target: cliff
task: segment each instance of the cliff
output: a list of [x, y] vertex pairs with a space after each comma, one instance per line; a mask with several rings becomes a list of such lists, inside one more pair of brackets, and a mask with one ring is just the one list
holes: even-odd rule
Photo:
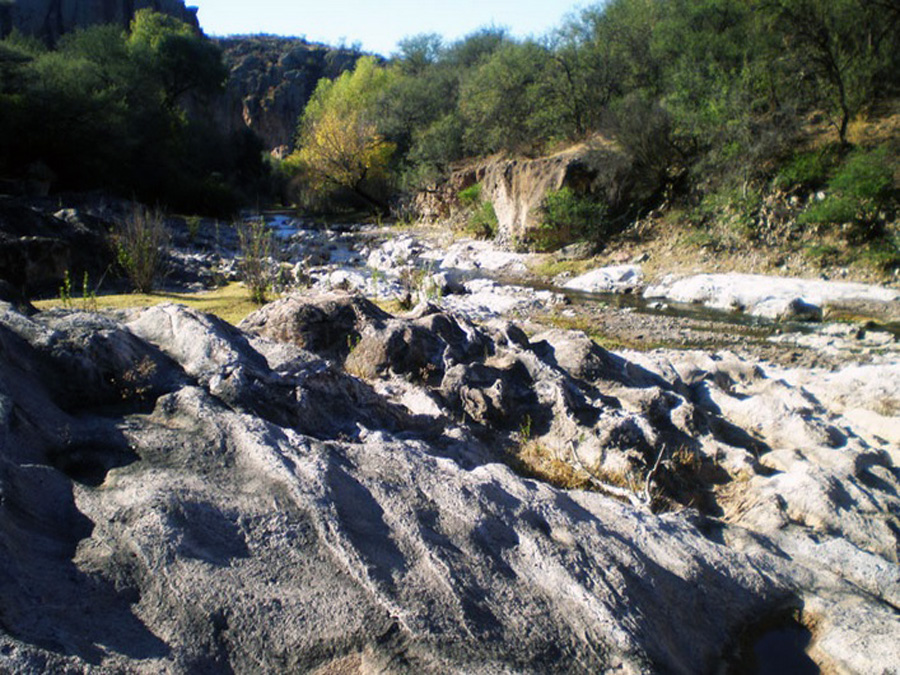
[[271, 36], [236, 36], [217, 40], [231, 74], [224, 95], [214, 107], [217, 124], [222, 130], [234, 132], [249, 128], [261, 138], [266, 149], [282, 157], [292, 150], [297, 119], [314, 91], [319, 79], [336, 77], [346, 70], [352, 68], [360, 54], [354, 51], [331, 48], [323, 45], [309, 43], [302, 39]]
[[117, 24], [127, 28], [136, 11], [146, 8], [171, 15], [195, 27], [200, 30], [195, 7], [185, 7], [183, 0], [13, 0], [10, 4], [0, 3], [0, 37], [6, 37], [14, 28], [26, 35], [35, 36], [50, 44], [54, 44], [61, 35], [79, 28], [100, 24]]
[[540, 226], [539, 208], [549, 192], [568, 186], [579, 194], [591, 193], [600, 197], [614, 210], [623, 208], [630, 200], [635, 184], [633, 160], [614, 143], [599, 136], [586, 143], [580, 143], [550, 155], [538, 157], [494, 156], [458, 168], [443, 182], [416, 195], [413, 208], [420, 218], [429, 221], [437, 221], [450, 217], [459, 206], [458, 192], [476, 183], [482, 184], [482, 198], [492, 203], [498, 222], [497, 241], [505, 246], [528, 239], [531, 232]]

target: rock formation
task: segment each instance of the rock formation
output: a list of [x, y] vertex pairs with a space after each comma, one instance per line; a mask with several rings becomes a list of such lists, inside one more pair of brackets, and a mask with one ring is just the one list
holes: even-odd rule
[[0, 278], [16, 289], [23, 298], [50, 291], [55, 293], [68, 272], [72, 284], [79, 288], [85, 272], [96, 282], [112, 261], [112, 250], [107, 240], [110, 224], [85, 211], [73, 209], [62, 209], [52, 216], [15, 199], [0, 199]]
[[116, 24], [124, 28], [129, 25], [136, 11], [146, 8], [171, 15], [199, 29], [195, 7], [185, 7], [184, 0], [63, 0], [16, 0], [10, 3], [0, 3], [0, 37], [5, 37], [13, 28], [26, 35], [34, 36], [52, 45], [64, 34], [77, 29], [99, 24]]
[[[851, 422], [821, 379], [799, 385], [732, 357], [689, 353], [612, 355], [577, 333], [553, 331], [530, 338], [508, 322], [479, 326], [429, 306], [397, 319], [350, 295], [288, 297], [261, 309], [239, 328], [173, 304], [106, 315], [56, 310], [27, 317], [0, 303], [0, 670], [110, 672], [536, 672], [712, 673], [733, 656], [743, 630], [793, 608], [814, 631], [810, 657], [837, 672], [879, 672], [900, 666], [897, 451], [868, 424]], [[525, 448], [545, 461], [585, 473], [600, 492], [557, 487], [516, 470]], [[854, 404], [892, 414], [898, 392], [873, 390]]]
[[492, 203], [498, 222], [497, 240], [504, 246], [528, 240], [529, 231], [540, 225], [539, 209], [547, 193], [565, 186], [580, 194], [591, 192], [615, 210], [626, 203], [632, 184], [632, 161], [616, 144], [598, 136], [587, 143], [576, 145], [552, 155], [534, 158], [516, 157], [494, 157], [452, 172], [445, 182], [415, 195], [414, 208], [421, 219], [433, 221], [448, 218], [459, 205], [457, 194], [477, 182], [482, 186], [481, 198]]
[[346, 70], [351, 69], [359, 56], [358, 52], [309, 43], [299, 38], [264, 36], [239, 36], [217, 39], [223, 51], [223, 58], [230, 71], [225, 93], [212, 108], [220, 128], [232, 132], [250, 129], [260, 137], [266, 150], [283, 157], [292, 150], [298, 119], [321, 78], [335, 78]]

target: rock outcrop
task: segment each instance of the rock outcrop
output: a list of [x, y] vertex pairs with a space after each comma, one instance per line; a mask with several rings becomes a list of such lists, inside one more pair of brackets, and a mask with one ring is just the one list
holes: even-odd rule
[[37, 37], [49, 44], [54, 44], [62, 35], [80, 28], [101, 24], [115, 24], [124, 28], [128, 27], [136, 11], [147, 8], [170, 15], [200, 30], [195, 7], [186, 7], [183, 0], [95, 0], [16, 0], [10, 3], [0, 3], [0, 37], [6, 37], [14, 28], [26, 35]]
[[109, 223], [85, 211], [74, 209], [61, 209], [54, 216], [12, 199], [0, 199], [0, 279], [18, 291], [22, 298], [32, 297], [36, 293], [56, 292], [67, 273], [76, 291], [80, 290], [84, 272], [95, 281], [102, 275], [112, 261], [112, 249], [108, 242]]
[[[730, 659], [744, 629], [793, 608], [813, 630], [812, 659], [839, 672], [875, 672], [900, 666], [897, 557], [898, 476], [896, 449], [842, 417], [842, 408], [734, 357], [682, 354], [614, 355], [577, 333], [553, 331], [530, 338], [507, 322], [480, 326], [426, 305], [407, 317], [391, 317], [353, 296], [296, 296], [263, 308], [243, 325], [282, 342], [248, 333], [182, 307], [167, 305], [106, 315], [54, 310], [28, 317], [0, 304], [0, 669], [5, 671], [162, 672], [549, 672], [714, 673]], [[619, 470], [619, 496], [559, 487], [521, 475], [511, 457], [523, 445], [608, 487]], [[657, 506], [689, 501], [697, 507], [654, 514], [640, 497], [646, 492]]]
[[299, 117], [321, 78], [334, 79], [346, 70], [352, 69], [360, 54], [352, 50], [331, 48], [323, 45], [309, 43], [299, 38], [264, 36], [238, 36], [216, 39], [217, 44], [222, 48], [224, 61], [230, 72], [225, 92], [212, 108], [219, 127], [228, 133], [250, 129], [261, 139], [266, 150], [282, 157], [292, 151]]
[[873, 315], [888, 321], [900, 322], [900, 291], [885, 287], [854, 283], [745, 274], [702, 274], [691, 276], [668, 275], [645, 289], [644, 296], [648, 298], [661, 298], [687, 304], [700, 304], [716, 309], [729, 311], [734, 310], [771, 319], [784, 320], [821, 320], [831, 306], [846, 314]]
[[505, 246], [529, 241], [531, 231], [540, 225], [540, 208], [547, 192], [570, 186], [577, 194], [592, 193], [614, 209], [621, 207], [627, 200], [632, 181], [632, 162], [616, 144], [599, 137], [587, 143], [577, 145], [552, 155], [534, 158], [499, 156], [454, 171], [445, 182], [417, 194], [414, 205], [417, 215], [424, 220], [433, 221], [446, 219], [459, 209], [458, 193], [479, 182], [482, 187], [481, 198], [492, 203], [498, 222], [497, 242]]

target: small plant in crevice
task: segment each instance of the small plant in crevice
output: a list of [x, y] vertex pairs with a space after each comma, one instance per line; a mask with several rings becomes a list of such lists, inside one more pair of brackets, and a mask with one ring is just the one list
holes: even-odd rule
[[237, 226], [238, 236], [241, 255], [240, 268], [242, 279], [248, 290], [252, 302], [260, 305], [266, 302], [268, 293], [273, 285], [274, 279], [272, 260], [275, 249], [274, 237], [263, 219], [256, 219]]
[[519, 438], [523, 441], [527, 441], [531, 439], [532, 431], [532, 420], [530, 414], [525, 414], [520, 425], [519, 430]]

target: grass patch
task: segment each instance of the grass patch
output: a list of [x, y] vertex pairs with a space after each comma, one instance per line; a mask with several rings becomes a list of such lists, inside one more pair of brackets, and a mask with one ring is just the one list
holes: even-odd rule
[[[258, 308], [251, 300], [244, 285], [233, 281], [226, 286], [212, 291], [196, 293], [166, 293], [162, 292], [109, 295], [101, 295], [91, 299], [91, 303], [98, 309], [120, 309], [152, 306], [168, 302], [182, 304], [194, 309], [215, 315], [234, 325]], [[66, 306], [64, 301], [58, 298], [32, 302], [40, 310]], [[74, 298], [68, 305], [80, 310], [82, 302]]]
[[560, 488], [586, 490], [593, 487], [589, 476], [583, 471], [574, 467], [569, 463], [556, 458], [550, 450], [534, 439], [523, 442], [516, 450], [511, 458], [512, 468], [523, 475], [543, 481]]
[[580, 260], [562, 260], [553, 255], [545, 255], [539, 260], [532, 262], [526, 262], [530, 272], [544, 278], [551, 279], [563, 273], [569, 273], [575, 276], [580, 275], [597, 266], [598, 264], [595, 258]]
[[646, 341], [634, 341], [607, 335], [599, 332], [594, 328], [590, 319], [582, 317], [567, 317], [556, 315], [542, 317], [541, 322], [556, 328], [567, 330], [581, 331], [602, 348], [611, 351], [623, 350], [648, 351], [658, 348], [674, 346], [669, 344]]

